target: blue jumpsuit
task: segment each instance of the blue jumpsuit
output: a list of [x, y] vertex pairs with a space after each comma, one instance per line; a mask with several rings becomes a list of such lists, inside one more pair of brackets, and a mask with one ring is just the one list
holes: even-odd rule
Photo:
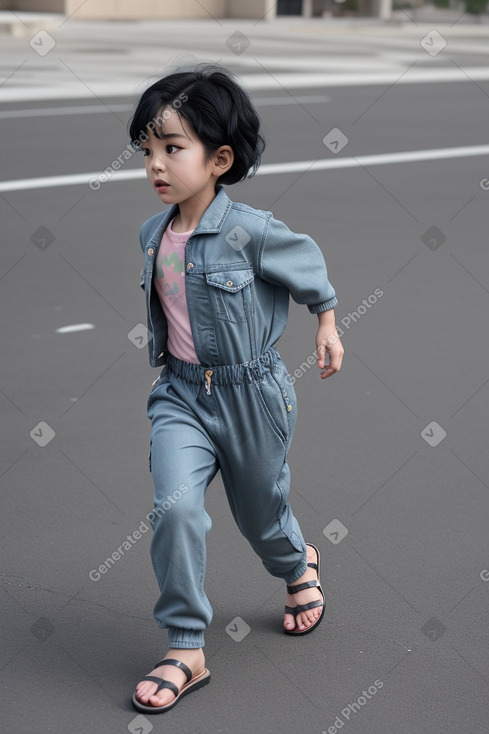
[[204, 507], [205, 490], [219, 469], [234, 519], [269, 573], [293, 584], [306, 570], [306, 544], [288, 501], [290, 478], [287, 456], [295, 424], [296, 396], [285, 366], [274, 346], [286, 327], [290, 295], [314, 314], [334, 308], [337, 301], [320, 248], [309, 236], [293, 233], [270, 213], [230, 201], [222, 186], [185, 244], [186, 297], [192, 334], [199, 365], [184, 362], [167, 352], [167, 322], [153, 283], [154, 264], [163, 232], [178, 210], [177, 205], [148, 219], [140, 229], [140, 242], [146, 260], [140, 278], [146, 296], [150, 365], [162, 368], [148, 398], [147, 409], [151, 421], [150, 464], [155, 487], [154, 508], [150, 516], [153, 528], [151, 558], [161, 592], [153, 613], [160, 627], [167, 629], [170, 648], [195, 648], [204, 646], [204, 633], [212, 619], [212, 609], [204, 590], [206, 555], [205, 539], [212, 522]]

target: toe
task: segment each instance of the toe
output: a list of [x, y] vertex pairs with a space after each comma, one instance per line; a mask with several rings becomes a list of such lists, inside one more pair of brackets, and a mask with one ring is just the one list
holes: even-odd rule
[[149, 702], [152, 706], [159, 707], [164, 706], [170, 703], [175, 699], [175, 695], [167, 689], [161, 691], [157, 694], [150, 696]]
[[301, 629], [306, 629], [310, 627], [316, 621], [317, 617], [316, 610], [308, 610], [301, 613], [298, 617], [298, 623]]
[[136, 696], [141, 702], [146, 704], [151, 696], [154, 692], [156, 688], [155, 684], [151, 685], [151, 683], [144, 683], [144, 682], [137, 685], [136, 688]]
[[296, 623], [293, 615], [289, 614], [285, 614], [284, 619], [284, 628], [291, 630], [295, 628]]

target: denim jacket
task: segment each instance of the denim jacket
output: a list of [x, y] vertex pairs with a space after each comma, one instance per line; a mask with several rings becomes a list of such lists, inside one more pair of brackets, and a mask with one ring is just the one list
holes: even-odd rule
[[[205, 366], [244, 363], [256, 358], [276, 343], [286, 328], [290, 295], [298, 303], [307, 305], [311, 314], [333, 309], [337, 303], [335, 292], [328, 279], [325, 261], [317, 244], [307, 235], [293, 233], [269, 212], [257, 210], [229, 199], [222, 186], [218, 186], [216, 196], [204, 213], [199, 223], [185, 244], [185, 270], [186, 298], [195, 350], [201, 364]], [[166, 364], [167, 342], [167, 322], [153, 283], [154, 266], [164, 230], [178, 212], [178, 204], [165, 211], [154, 215], [141, 226], [139, 237], [145, 260], [139, 285], [145, 290], [148, 328], [151, 337], [148, 344], [150, 365], [156, 367]]]

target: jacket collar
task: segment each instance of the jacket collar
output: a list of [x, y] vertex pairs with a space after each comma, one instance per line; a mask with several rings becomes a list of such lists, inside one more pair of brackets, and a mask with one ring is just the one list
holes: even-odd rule
[[217, 194], [209, 206], [204, 213], [200, 221], [195, 230], [195, 233], [201, 233], [205, 232], [209, 233], [216, 232], [220, 232], [229, 211], [231, 207], [232, 203], [226, 194], [222, 185], [218, 185], [217, 190]]
[[[208, 233], [216, 233], [220, 232], [232, 204], [222, 185], [218, 185], [216, 196], [205, 211], [193, 234]], [[156, 230], [151, 238], [151, 244], [159, 245], [163, 233], [171, 220], [175, 217], [179, 210], [177, 203], [169, 209], [162, 213]]]

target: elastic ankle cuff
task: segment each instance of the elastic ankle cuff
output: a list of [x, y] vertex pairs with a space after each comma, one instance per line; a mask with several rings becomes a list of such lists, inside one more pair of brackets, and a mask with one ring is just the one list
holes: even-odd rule
[[204, 635], [201, 631], [185, 629], [174, 627], [168, 627], [168, 643], [170, 648], [202, 648], [205, 644]]
[[284, 579], [287, 584], [291, 584], [296, 581], [304, 574], [307, 569], [307, 555], [305, 551], [304, 557], [299, 563], [296, 567], [293, 572], [292, 572]]

